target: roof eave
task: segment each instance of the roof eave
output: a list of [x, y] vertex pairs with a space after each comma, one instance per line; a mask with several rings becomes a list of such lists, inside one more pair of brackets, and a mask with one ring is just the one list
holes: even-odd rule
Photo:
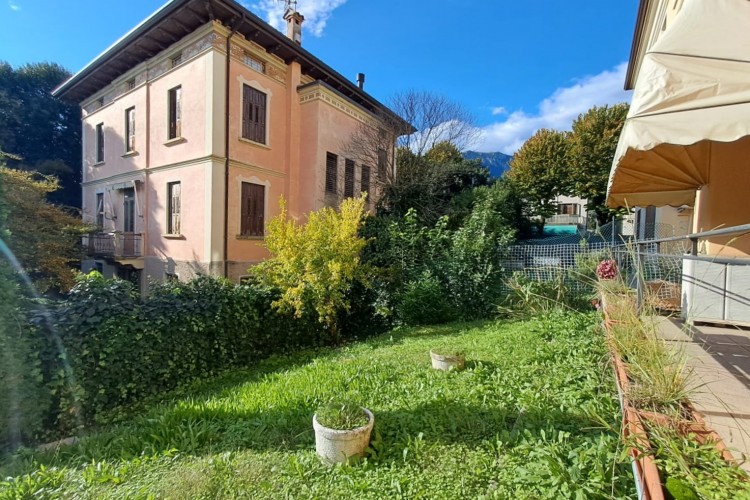
[[625, 80], [624, 90], [633, 90], [635, 86], [635, 81], [637, 77], [636, 71], [639, 64], [642, 44], [644, 43], [644, 30], [646, 26], [647, 17], [652, 0], [640, 0], [631, 49]]

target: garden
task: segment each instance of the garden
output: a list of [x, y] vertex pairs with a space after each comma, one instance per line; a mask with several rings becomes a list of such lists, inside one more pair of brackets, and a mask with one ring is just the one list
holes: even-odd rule
[[[127, 281], [105, 279], [96, 272], [78, 276], [74, 286], [59, 301], [35, 297], [7, 265], [0, 261], [0, 380], [0, 498], [228, 498], [319, 497], [348, 498], [637, 498], [645, 469], [658, 470], [649, 498], [736, 498], [749, 490], [746, 476], [728, 460], [712, 435], [698, 432], [688, 416], [689, 384], [679, 359], [668, 352], [638, 310], [621, 273], [605, 250], [580, 254], [574, 267], [550, 270], [541, 281], [502, 269], [510, 247], [524, 228], [524, 204], [508, 181], [488, 182], [486, 170], [446, 147], [440, 164], [419, 170], [429, 172], [433, 194], [420, 199], [420, 183], [386, 189], [374, 215], [367, 212], [365, 196], [311, 213], [303, 225], [289, 217], [282, 199], [280, 215], [268, 222], [265, 243], [273, 257], [249, 270], [251, 278], [241, 284], [203, 275], [187, 282], [153, 283], [143, 296]], [[591, 299], [604, 301], [604, 316], [592, 310]]]
[[[634, 491], [630, 468], [623, 456], [618, 433], [619, 413], [611, 371], [606, 362], [606, 346], [595, 315], [559, 313], [542, 319], [445, 324], [441, 326], [402, 328], [340, 348], [309, 349], [287, 356], [273, 356], [248, 369], [234, 369], [217, 377], [180, 388], [157, 401], [144, 402], [138, 411], [111, 416], [115, 421], [82, 438], [74, 445], [47, 452], [24, 450], [3, 463], [0, 490], [0, 498], [47, 497], [117, 498], [129, 497], [234, 498], [244, 497], [425, 498], [594, 498], [633, 497]], [[311, 419], [318, 406], [334, 398], [358, 403], [373, 411], [376, 425], [365, 458], [359, 463], [330, 467], [316, 457]], [[430, 349], [463, 350], [467, 359], [465, 370], [444, 372], [430, 368]]]

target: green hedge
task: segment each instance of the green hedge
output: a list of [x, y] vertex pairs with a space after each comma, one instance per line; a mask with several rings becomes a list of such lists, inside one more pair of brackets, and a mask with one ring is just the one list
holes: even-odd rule
[[14, 274], [4, 262], [0, 261], [0, 450], [13, 447], [38, 435], [45, 426], [44, 418], [50, 406], [50, 395], [42, 383], [42, 359], [38, 354], [38, 344], [33, 337], [28, 336], [28, 329], [24, 327], [26, 319], [22, 305], [24, 301]]
[[[53, 398], [45, 426], [50, 434], [60, 435], [72, 432], [75, 428], [102, 420], [115, 409], [164, 392], [195, 379], [210, 376], [230, 368], [248, 366], [260, 357], [323, 344], [326, 337], [319, 324], [309, 318], [296, 319], [276, 312], [270, 305], [276, 296], [275, 292], [256, 285], [236, 285], [224, 280], [204, 276], [187, 283], [170, 283], [153, 286], [148, 296], [142, 299], [129, 282], [105, 279], [96, 272], [80, 279], [67, 298], [55, 310], [36, 314], [29, 334], [40, 345], [37, 354], [42, 362], [44, 384]], [[60, 353], [57, 340], [64, 348], [64, 354]]]

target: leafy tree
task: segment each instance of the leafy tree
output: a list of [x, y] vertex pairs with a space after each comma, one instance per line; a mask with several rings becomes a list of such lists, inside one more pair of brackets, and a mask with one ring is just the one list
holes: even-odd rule
[[613, 213], [605, 204], [607, 185], [617, 145], [629, 108], [628, 104], [622, 103], [611, 106], [593, 107], [574, 121], [569, 139], [570, 146], [569, 151], [570, 174], [574, 191], [577, 195], [588, 200], [588, 210], [594, 210], [600, 223], [606, 223]]
[[13, 153], [19, 157], [8, 161], [8, 165], [14, 168], [36, 171], [46, 175], [57, 175], [60, 179], [61, 189], [48, 193], [51, 201], [74, 207], [80, 207], [81, 157], [81, 138], [80, 111], [77, 104], [67, 103], [51, 95], [51, 91], [71, 75], [67, 70], [55, 63], [40, 63], [28, 64], [15, 69], [7, 63], [0, 61], [0, 150]]
[[568, 192], [570, 185], [569, 169], [567, 167], [567, 158], [568, 146], [567, 133], [548, 129], [541, 129], [526, 141], [511, 160], [508, 175], [512, 183], [529, 204], [531, 214], [540, 217], [543, 226], [544, 220], [556, 213], [555, 197]]
[[348, 310], [347, 292], [354, 283], [366, 281], [364, 269], [360, 264], [360, 255], [367, 241], [358, 234], [365, 214], [365, 197], [347, 199], [342, 202], [338, 211], [328, 207], [310, 213], [306, 223], [301, 226], [288, 216], [285, 200], [281, 199], [281, 213], [269, 222], [265, 243], [272, 255], [270, 259], [250, 269], [263, 283], [280, 290], [280, 298], [273, 302], [273, 306], [282, 311], [291, 311], [299, 318], [313, 310], [334, 341], [339, 343], [341, 336], [338, 319], [341, 312]]
[[467, 218], [472, 212], [476, 206], [486, 202], [502, 221], [506, 227], [515, 232], [517, 238], [524, 239], [532, 236], [532, 224], [528, 217], [529, 211], [528, 202], [520, 195], [519, 191], [507, 177], [503, 177], [490, 185], [478, 187], [464, 191], [452, 200], [448, 213], [451, 228], [457, 228], [463, 226]]
[[39, 291], [43, 293], [51, 290], [66, 291], [75, 283], [71, 265], [80, 258], [79, 247], [80, 238], [87, 228], [78, 217], [46, 201], [46, 196], [60, 188], [57, 178], [36, 173], [8, 168], [0, 164], [0, 214], [5, 214], [4, 227], [0, 227], [0, 237], [4, 233], [8, 246], [25, 270], [33, 280]]
[[464, 159], [459, 149], [452, 143], [445, 140], [434, 145], [430, 150], [426, 152], [424, 156], [427, 161], [432, 164], [438, 165], [452, 163], [461, 163]]
[[425, 224], [429, 226], [434, 225], [439, 218], [447, 214], [452, 199], [464, 191], [489, 184], [489, 171], [482, 167], [480, 160], [465, 160], [455, 146], [446, 142], [441, 142], [422, 156], [416, 154], [406, 148], [399, 148], [397, 173], [392, 182], [385, 186], [378, 207], [381, 214], [404, 216], [410, 209], [414, 209]]

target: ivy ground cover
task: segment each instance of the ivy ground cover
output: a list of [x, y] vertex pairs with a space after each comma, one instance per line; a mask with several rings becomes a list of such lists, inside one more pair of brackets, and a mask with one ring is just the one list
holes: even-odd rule
[[[629, 465], [623, 461], [618, 434], [620, 413], [602, 334], [596, 329], [596, 317], [576, 314], [557, 314], [543, 319], [464, 324], [398, 330], [341, 348], [311, 351], [264, 360], [251, 369], [235, 371], [176, 391], [163, 401], [152, 403], [56, 453], [22, 451], [0, 464], [0, 497], [153, 498], [626, 498], [635, 496]], [[333, 399], [356, 401], [375, 412], [375, 428], [368, 458], [359, 464], [328, 468], [315, 455], [311, 419], [316, 407]], [[443, 373], [430, 368], [429, 351], [432, 347], [466, 352], [467, 370]]]

